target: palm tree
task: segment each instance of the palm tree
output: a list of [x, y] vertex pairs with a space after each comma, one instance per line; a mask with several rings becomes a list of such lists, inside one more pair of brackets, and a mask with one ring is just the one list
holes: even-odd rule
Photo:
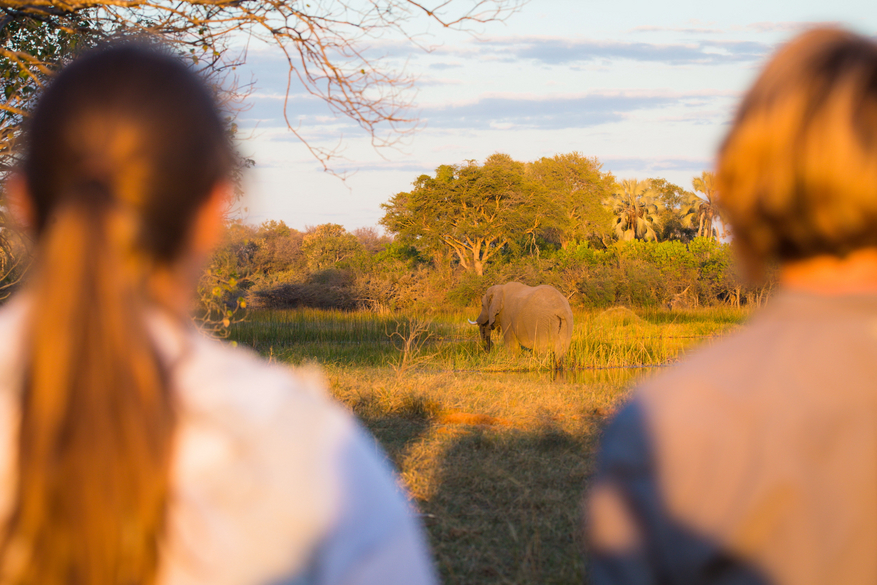
[[713, 172], [703, 171], [701, 177], [693, 178], [692, 183], [694, 190], [703, 194], [703, 198], [692, 194], [687, 197], [686, 204], [681, 211], [683, 227], [691, 228], [698, 227], [697, 235], [718, 239], [719, 235], [718, 227], [721, 221], [720, 210], [717, 201], [717, 192], [715, 186], [715, 176]]
[[621, 181], [621, 189], [609, 197], [603, 204], [615, 214], [615, 231], [619, 238], [623, 240], [643, 239], [657, 241], [657, 234], [655, 228], [658, 221], [659, 204], [649, 180], [639, 181], [635, 179]]

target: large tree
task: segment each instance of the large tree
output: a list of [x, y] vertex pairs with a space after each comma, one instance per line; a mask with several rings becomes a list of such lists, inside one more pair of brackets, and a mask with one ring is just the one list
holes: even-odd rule
[[523, 164], [504, 154], [493, 154], [481, 166], [472, 161], [462, 165], [442, 165], [436, 169], [435, 176], [421, 175], [414, 183], [414, 190], [396, 194], [388, 203], [382, 205], [386, 212], [380, 223], [391, 232], [425, 250], [445, 247], [453, 251], [462, 267], [479, 275], [483, 274], [485, 264], [513, 240], [535, 234], [549, 219], [556, 216], [557, 204], [538, 186], [527, 177]]
[[579, 241], [587, 241], [600, 245], [605, 245], [613, 230], [613, 216], [602, 203], [617, 187], [612, 173], [602, 171], [602, 165], [596, 157], [588, 157], [576, 152], [566, 154], [559, 154], [552, 157], [544, 157], [527, 165], [528, 175], [546, 190], [548, 195], [558, 204], [560, 215], [552, 230], [556, 233], [557, 242], [565, 249], [570, 242]]
[[614, 193], [606, 200], [605, 205], [611, 210], [615, 217], [615, 231], [619, 238], [623, 240], [643, 239], [656, 241], [658, 239], [656, 229], [659, 219], [659, 203], [650, 181], [644, 180], [629, 179], [621, 182], [619, 190]]

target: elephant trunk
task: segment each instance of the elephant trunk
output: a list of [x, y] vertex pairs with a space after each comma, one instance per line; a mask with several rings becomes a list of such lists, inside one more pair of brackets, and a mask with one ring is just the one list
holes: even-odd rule
[[487, 324], [483, 324], [485, 325], [480, 325], [480, 332], [482, 339], [483, 344], [486, 352], [490, 352], [492, 348], [491, 334], [492, 328]]

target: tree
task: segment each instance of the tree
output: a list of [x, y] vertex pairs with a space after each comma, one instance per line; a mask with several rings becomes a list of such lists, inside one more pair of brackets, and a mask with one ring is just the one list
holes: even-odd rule
[[362, 227], [356, 229], [352, 232], [366, 251], [371, 255], [379, 253], [386, 249], [388, 245], [392, 243], [392, 238], [384, 234], [381, 234], [377, 228], [373, 227]]
[[691, 194], [687, 197], [686, 207], [683, 213], [683, 225], [690, 228], [697, 227], [697, 236], [718, 239], [719, 235], [718, 226], [721, 220], [720, 210], [717, 202], [714, 172], [703, 171], [701, 177], [693, 177], [692, 184], [695, 191], [702, 193], [703, 197]]
[[[295, 79], [310, 93], [324, 101], [335, 114], [351, 118], [372, 137], [375, 145], [387, 145], [415, 126], [415, 119], [408, 113], [413, 77], [393, 70], [382, 56], [373, 56], [373, 42], [381, 37], [400, 36], [418, 46], [421, 25], [435, 23], [444, 27], [462, 29], [506, 17], [526, 0], [368, 0], [353, 3], [346, 0], [303, 1], [287, 0], [0, 0], [0, 73], [4, 81], [5, 100], [0, 107], [6, 113], [0, 125], [0, 158], [4, 159], [14, 151], [18, 127], [45, 78], [66, 61], [78, 48], [120, 34], [163, 39], [190, 57], [195, 67], [215, 72], [232, 70], [244, 56], [228, 50], [232, 38], [247, 38], [274, 45], [286, 58], [289, 68], [289, 85]], [[333, 151], [316, 148], [302, 140], [324, 165], [335, 155]], [[288, 123], [289, 131], [302, 139], [296, 127]], [[386, 126], [390, 133], [378, 134]]]
[[255, 247], [251, 257], [250, 267], [253, 272], [265, 274], [293, 270], [300, 270], [304, 268], [305, 260], [303, 249], [303, 240], [304, 234], [288, 227], [283, 221], [270, 220], [262, 223], [257, 230], [253, 239]]
[[349, 233], [342, 225], [328, 223], [317, 226], [306, 233], [302, 240], [301, 249], [307, 260], [308, 267], [312, 272], [334, 267], [339, 262], [353, 258], [359, 253], [364, 252], [364, 248], [355, 235]]
[[695, 230], [683, 224], [683, 216], [687, 211], [689, 198], [695, 195], [694, 194], [662, 178], [655, 178], [650, 180], [652, 190], [655, 194], [658, 206], [658, 216], [657, 225], [658, 239], [662, 241], [678, 240], [684, 242], [688, 242], [697, 235]]
[[553, 201], [525, 175], [524, 165], [505, 154], [493, 154], [480, 167], [473, 160], [461, 165], [444, 165], [437, 167], [434, 178], [423, 174], [415, 181], [413, 191], [396, 194], [387, 204], [382, 204], [385, 214], [380, 223], [403, 240], [426, 250], [444, 247], [451, 249], [464, 269], [482, 276], [485, 264], [515, 238], [531, 236], [550, 218], [556, 216], [557, 204]]
[[0, 301], [5, 300], [19, 284], [30, 263], [30, 257], [29, 250], [30, 242], [28, 238], [23, 232], [9, 222], [8, 214], [0, 214]]
[[623, 240], [643, 239], [657, 241], [657, 234], [655, 229], [657, 225], [659, 208], [655, 194], [649, 181], [639, 181], [635, 179], [621, 181], [620, 189], [606, 200], [605, 204], [615, 216], [615, 231], [619, 238]]
[[558, 242], [565, 250], [571, 241], [588, 241], [599, 244], [605, 247], [608, 237], [612, 234], [613, 216], [601, 203], [618, 187], [611, 173], [602, 171], [602, 165], [596, 157], [586, 157], [576, 152], [566, 154], [560, 154], [553, 157], [544, 157], [527, 165], [527, 172], [533, 180], [547, 190], [549, 196], [557, 202], [561, 209], [556, 228]]

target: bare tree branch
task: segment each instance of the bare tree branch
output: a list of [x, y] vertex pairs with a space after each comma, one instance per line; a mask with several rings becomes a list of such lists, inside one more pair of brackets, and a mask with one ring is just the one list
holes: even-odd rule
[[[472, 31], [471, 27], [503, 19], [520, 8], [526, 0], [419, 0], [121, 0], [0, 0], [0, 62], [6, 115], [0, 117], [0, 158], [14, 154], [17, 129], [45, 77], [83, 46], [120, 34], [162, 38], [190, 57], [195, 67], [211, 71], [231, 70], [239, 61], [226, 58], [232, 38], [256, 39], [276, 47], [285, 56], [289, 69], [287, 98], [295, 79], [307, 93], [325, 102], [333, 113], [352, 120], [369, 135], [375, 147], [390, 146], [416, 128], [416, 117], [410, 112], [413, 78], [389, 65], [387, 57], [374, 56], [373, 44], [389, 37], [404, 39], [417, 46], [421, 21], [433, 21], [446, 28]], [[289, 129], [326, 168], [338, 150], [314, 147], [288, 119], [288, 101], [284, 101], [284, 118]], [[41, 35], [45, 41], [42, 45], [34, 40]]]

